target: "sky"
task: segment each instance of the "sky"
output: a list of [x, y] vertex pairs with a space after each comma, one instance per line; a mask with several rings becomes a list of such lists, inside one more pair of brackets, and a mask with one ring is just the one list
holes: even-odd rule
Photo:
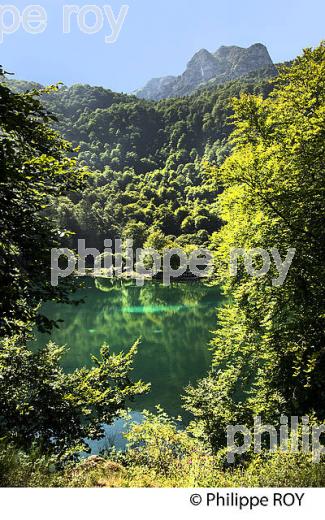
[[[275, 63], [289, 60], [300, 54], [303, 48], [317, 45], [325, 36], [324, 24], [325, 16], [325, 0], [234, 0], [100, 0], [75, 0], [70, 3], [66, 0], [10, 0], [9, 4], [0, 5], [0, 61], [8, 71], [14, 72], [16, 78], [30, 80], [45, 84], [52, 84], [60, 81], [67, 85], [82, 83], [104, 86], [118, 92], [131, 92], [141, 87], [151, 78], [182, 73], [193, 54], [203, 47], [214, 53], [221, 45], [237, 45], [245, 47], [257, 42], [264, 43]], [[40, 5], [44, 12], [32, 13], [30, 5]], [[116, 42], [105, 43], [105, 36], [112, 40], [112, 34], [116, 36]], [[117, 19], [120, 23], [120, 32], [111, 30], [113, 25], [118, 26]], [[31, 20], [33, 14], [43, 17]], [[65, 20], [65, 34], [63, 30], [63, 20]], [[70, 11], [71, 4], [77, 7]], [[31, 29], [37, 33], [31, 35]]]

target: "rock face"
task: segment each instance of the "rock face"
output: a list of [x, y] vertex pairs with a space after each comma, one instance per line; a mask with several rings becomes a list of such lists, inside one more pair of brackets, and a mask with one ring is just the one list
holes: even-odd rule
[[192, 93], [199, 88], [211, 82], [219, 84], [244, 76], [260, 69], [266, 69], [275, 68], [267, 49], [263, 44], [257, 43], [248, 48], [244, 48], [236, 46], [221, 46], [215, 53], [211, 53], [205, 49], [201, 50], [194, 55], [187, 65], [185, 72], [179, 76], [170, 76], [152, 79], [145, 87], [135, 92], [138, 97], [146, 99], [158, 100], [164, 98], [184, 96]]

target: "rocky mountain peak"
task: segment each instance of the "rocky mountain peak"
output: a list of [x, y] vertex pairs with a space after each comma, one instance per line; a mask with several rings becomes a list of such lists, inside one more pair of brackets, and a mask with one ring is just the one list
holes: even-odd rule
[[146, 86], [136, 92], [140, 98], [158, 100], [164, 98], [177, 97], [191, 94], [197, 89], [212, 81], [219, 84], [244, 76], [262, 68], [270, 68], [274, 67], [272, 60], [266, 47], [262, 43], [257, 43], [247, 48], [243, 48], [238, 46], [222, 46], [213, 54], [205, 49], [201, 49], [192, 57], [188, 63], [185, 72], [178, 77], [170, 76], [160, 78], [156, 78], [148, 82]]

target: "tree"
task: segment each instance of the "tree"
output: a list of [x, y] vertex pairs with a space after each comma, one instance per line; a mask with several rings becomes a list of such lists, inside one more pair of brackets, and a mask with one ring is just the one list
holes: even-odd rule
[[101, 355], [99, 359], [92, 357], [94, 365], [91, 369], [82, 368], [66, 375], [59, 364], [65, 349], [50, 342], [47, 347], [36, 353], [32, 353], [22, 342], [20, 338], [4, 339], [0, 344], [0, 437], [28, 451], [36, 444], [41, 453], [53, 453], [62, 457], [76, 456], [82, 451], [89, 451], [86, 439], [99, 439], [104, 436], [104, 424], [110, 424], [123, 410], [127, 401], [146, 391], [148, 386], [141, 382], [131, 383], [129, 375], [137, 349], [137, 343], [127, 353], [111, 354], [107, 346], [101, 347]]
[[[281, 413], [301, 416], [314, 411], [319, 420], [325, 419], [324, 288], [324, 272], [323, 266], [325, 238], [323, 219], [325, 208], [324, 195], [325, 133], [325, 48], [323, 43], [314, 50], [308, 49], [289, 67], [284, 68], [275, 82], [275, 89], [268, 99], [244, 94], [234, 102], [234, 117], [235, 129], [232, 137], [233, 153], [215, 174], [224, 189], [218, 200], [223, 227], [213, 238], [219, 282], [231, 297], [231, 302], [219, 314], [219, 327], [215, 334], [213, 368], [211, 376], [189, 391], [186, 398], [186, 407], [196, 415], [210, 441], [216, 446], [224, 441], [220, 434], [232, 421], [244, 421], [250, 425], [253, 416], [262, 415], [266, 422], [278, 422]], [[273, 286], [272, 279], [277, 277], [274, 262], [267, 275], [255, 278], [248, 275], [241, 264], [235, 277], [230, 276], [229, 269], [230, 252], [232, 248], [242, 248], [248, 251], [255, 247], [278, 248], [283, 261], [290, 247], [297, 250], [285, 282], [281, 287]]]
[[110, 355], [107, 346], [102, 347], [100, 359], [93, 358], [94, 366], [90, 369], [80, 369], [66, 375], [59, 364], [64, 350], [51, 343], [45, 348], [34, 354], [26, 347], [27, 331], [36, 321], [42, 330], [51, 330], [52, 322], [38, 314], [38, 307], [46, 300], [69, 302], [71, 282], [54, 289], [50, 282], [51, 248], [58, 247], [68, 231], [57, 228], [54, 222], [48, 215], [49, 207], [61, 196], [78, 189], [82, 186], [85, 169], [78, 166], [76, 159], [70, 156], [74, 150], [63, 138], [48, 125], [54, 119], [42, 106], [39, 96], [53, 91], [48, 89], [20, 94], [13, 93], [5, 84], [0, 83], [0, 122], [1, 126], [0, 171], [0, 288], [0, 437], [26, 450], [36, 446], [40, 452], [51, 452], [64, 457], [75, 455], [86, 448], [85, 439], [98, 439], [104, 435], [103, 424], [110, 424], [124, 407], [127, 400], [146, 391], [147, 387], [141, 382], [131, 383], [129, 376], [137, 345], [126, 354]]
[[[48, 125], [55, 120], [40, 102], [40, 96], [53, 92], [54, 88], [15, 94], [3, 81], [0, 85], [0, 169], [1, 173], [0, 188], [0, 335], [9, 334], [23, 330], [27, 323], [35, 318], [39, 304], [44, 300], [68, 301], [71, 283], [61, 284], [59, 288], [52, 287], [50, 281], [51, 249], [59, 246], [65, 231], [59, 229], [46, 215], [46, 211], [51, 203], [55, 202], [60, 196], [77, 189], [82, 186], [85, 169], [78, 166], [75, 158], [72, 157], [73, 147]], [[43, 317], [38, 314], [38, 324], [47, 330], [52, 325]]]

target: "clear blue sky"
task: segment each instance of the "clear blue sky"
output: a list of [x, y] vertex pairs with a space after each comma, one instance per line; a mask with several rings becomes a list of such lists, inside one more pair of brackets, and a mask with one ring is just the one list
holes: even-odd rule
[[[88, 83], [94, 85], [102, 85], [116, 91], [129, 92], [144, 85], [150, 78], [171, 74], [175, 75], [183, 72], [187, 62], [196, 51], [204, 47], [213, 52], [221, 45], [231, 45], [248, 46], [259, 41], [267, 45], [272, 59], [277, 62], [291, 59], [301, 52], [302, 48], [316, 45], [324, 38], [325, 0], [270, 0], [266, 2], [259, 0], [120, 0], [74, 0], [70, 2], [66, 0], [11, 0], [8, 4], [15, 5], [21, 13], [28, 4], [40, 4], [46, 9], [48, 16], [48, 26], [44, 33], [36, 35], [28, 34], [21, 28], [13, 34], [5, 35], [0, 47], [1, 63], [9, 70], [15, 72], [17, 78], [32, 80], [45, 84], [61, 81], [69, 85], [75, 83]], [[98, 7], [110, 4], [116, 17], [123, 3], [130, 6], [116, 44], [104, 44], [104, 37], [112, 32], [106, 19], [102, 30], [96, 34], [90, 35], [82, 34], [72, 16], [70, 35], [62, 32], [62, 8], [64, 4], [84, 6], [96, 3]], [[8, 13], [0, 22], [8, 25], [13, 21]], [[91, 15], [86, 20], [90, 26], [95, 20]]]

